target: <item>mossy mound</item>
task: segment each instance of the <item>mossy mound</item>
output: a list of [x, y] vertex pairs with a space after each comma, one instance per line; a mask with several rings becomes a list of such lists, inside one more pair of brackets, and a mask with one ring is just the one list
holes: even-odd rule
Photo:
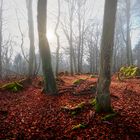
[[2, 90], [6, 90], [14, 92], [17, 92], [21, 90], [22, 88], [23, 90], [23, 86], [17, 82], [10, 82], [12, 83], [8, 83], [6, 84], [1, 87], [0, 88]]
[[121, 67], [118, 74], [118, 79], [121, 80], [125, 79], [126, 78], [133, 78], [137, 76], [140, 76], [140, 68], [139, 68], [136, 66], [133, 65], [128, 67], [125, 66]]
[[85, 102], [82, 102], [80, 103], [76, 106], [75, 107], [71, 107], [65, 106], [61, 107], [61, 109], [67, 112], [72, 115], [77, 115], [80, 111], [81, 113], [81, 111], [84, 107], [85, 106]]
[[84, 82], [86, 79], [78, 79], [74, 81], [73, 84], [74, 85], [78, 85]]

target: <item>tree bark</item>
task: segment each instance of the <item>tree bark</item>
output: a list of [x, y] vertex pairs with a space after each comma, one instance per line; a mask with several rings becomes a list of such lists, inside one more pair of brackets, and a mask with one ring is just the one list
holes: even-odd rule
[[112, 57], [114, 41], [115, 20], [116, 17], [117, 1], [118, 0], [105, 0], [105, 8], [104, 13], [103, 28], [101, 44], [100, 65], [100, 72], [98, 82], [97, 92], [96, 103], [96, 111], [99, 112], [107, 112], [112, 111], [111, 104], [110, 95], [110, 91], [109, 89], [111, 81], [111, 73]]
[[79, 35], [78, 39], [79, 37], [78, 42], [78, 73], [81, 73], [80, 61], [81, 53], [81, 14], [80, 16], [81, 12], [81, 4], [79, 0], [78, 3], [78, 29]]
[[31, 78], [34, 74], [35, 64], [35, 53], [34, 38], [34, 30], [33, 17], [32, 8], [32, 4], [33, 0], [26, 0], [27, 11], [28, 19], [29, 34], [30, 45], [29, 56], [29, 72], [28, 76]]
[[42, 69], [44, 77], [44, 90], [46, 93], [57, 94], [57, 91], [56, 82], [53, 74], [51, 62], [51, 57], [49, 44], [46, 36], [46, 21], [47, 15], [46, 17], [47, 13], [47, 0], [38, 0], [38, 5], [37, 7], [38, 13], [37, 17], [38, 27], [39, 44], [39, 48], [40, 54], [42, 61]]
[[72, 76], [74, 74], [73, 69], [73, 56], [72, 58], [73, 54], [73, 34], [72, 36], [73, 29], [73, 25], [72, 27], [73, 21], [72, 23], [73, 19], [73, 4], [70, 8], [72, 13], [71, 12], [70, 19], [70, 72]]
[[2, 22], [3, 18], [2, 20], [3, 10], [3, 0], [1, 0], [0, 5], [0, 80], [2, 77], [2, 25], [3, 23]]
[[59, 55], [60, 45], [60, 41], [59, 36], [57, 32], [58, 26], [59, 28], [60, 18], [60, 0], [58, 0], [58, 12], [57, 23], [55, 29], [55, 34], [57, 38], [57, 43], [56, 56], [56, 76], [58, 74], [59, 66]]
[[127, 26], [127, 31], [126, 44], [127, 58], [127, 65], [132, 65], [133, 64], [132, 55], [132, 48], [131, 44], [130, 29], [130, 17], [131, 19], [130, 10], [130, 0], [126, 0], [126, 20], [127, 24], [126, 22]]

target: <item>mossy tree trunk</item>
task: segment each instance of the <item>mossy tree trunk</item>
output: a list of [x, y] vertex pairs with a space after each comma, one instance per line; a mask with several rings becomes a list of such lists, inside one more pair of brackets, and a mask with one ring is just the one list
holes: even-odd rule
[[114, 40], [115, 23], [117, 4], [117, 0], [105, 0], [105, 8], [104, 13], [103, 28], [101, 44], [100, 65], [100, 73], [98, 81], [97, 93], [96, 102], [96, 111], [99, 112], [108, 112], [112, 110], [111, 106], [110, 93], [109, 86], [110, 88], [111, 78], [111, 71], [112, 59]]
[[38, 22], [38, 28], [39, 42], [39, 46], [40, 54], [42, 61], [42, 69], [44, 77], [44, 89], [46, 93], [56, 94], [57, 92], [56, 82], [53, 74], [51, 62], [51, 55], [48, 41], [46, 35], [46, 22], [47, 6], [47, 0], [38, 0], [38, 8], [37, 6], [38, 12], [37, 20]]

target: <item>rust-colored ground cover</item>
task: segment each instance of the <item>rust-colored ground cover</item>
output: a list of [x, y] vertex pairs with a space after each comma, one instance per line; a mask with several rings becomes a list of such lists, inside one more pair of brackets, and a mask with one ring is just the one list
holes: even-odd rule
[[[111, 89], [111, 95], [112, 105], [117, 114], [115, 117], [108, 121], [103, 121], [102, 118], [106, 114], [96, 114], [93, 106], [89, 104], [90, 100], [95, 97], [95, 92], [91, 91], [91, 87], [96, 84], [97, 78], [92, 78], [88, 75], [78, 75], [73, 77], [69, 76], [61, 76], [62, 81], [58, 79], [59, 95], [55, 96], [46, 95], [42, 93], [42, 85], [40, 81], [39, 83], [39, 78], [35, 79], [33, 83], [28, 87], [17, 93], [13, 93], [6, 91], [0, 91], [0, 139], [20, 139], [47, 140], [70, 140], [68, 139], [77, 140], [112, 140], [110, 139], [119, 140], [140, 140], [140, 79], [130, 79], [123, 82], [119, 82], [115, 76], [112, 78]], [[61, 108], [67, 106], [72, 107], [77, 105], [83, 101], [86, 105], [75, 116], [65, 111]], [[78, 79], [81, 78], [87, 79], [85, 81], [76, 86], [72, 84], [74, 80]], [[79, 128], [75, 130], [72, 130], [73, 126], [74, 126], [79, 124], [86, 124], [86, 128]]]

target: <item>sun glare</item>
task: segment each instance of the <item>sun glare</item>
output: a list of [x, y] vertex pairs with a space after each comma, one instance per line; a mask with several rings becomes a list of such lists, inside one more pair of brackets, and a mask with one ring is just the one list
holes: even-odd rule
[[47, 37], [49, 41], [53, 41], [55, 37], [54, 33], [52, 31], [48, 31], [47, 33]]

